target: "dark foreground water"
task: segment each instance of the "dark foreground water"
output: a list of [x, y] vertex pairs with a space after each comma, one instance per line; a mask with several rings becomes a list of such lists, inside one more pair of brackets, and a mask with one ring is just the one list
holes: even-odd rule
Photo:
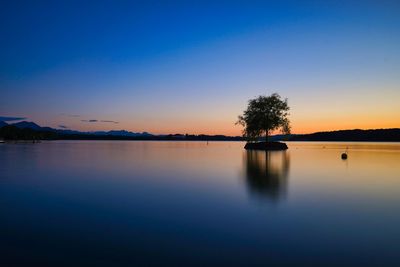
[[[270, 266], [285, 265], [302, 266], [400, 266], [400, 144], [388, 143], [289, 143], [289, 150], [285, 152], [246, 152], [240, 142], [163, 142], [80, 141], [62, 141], [37, 144], [0, 144], [0, 266], [135, 266], [150, 265], [247, 266], [251, 265]], [[349, 160], [340, 160], [340, 153], [349, 146]]]

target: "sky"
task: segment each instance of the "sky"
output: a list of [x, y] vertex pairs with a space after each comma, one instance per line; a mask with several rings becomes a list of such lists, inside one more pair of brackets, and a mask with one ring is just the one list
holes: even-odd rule
[[234, 124], [251, 98], [276, 92], [288, 100], [293, 134], [342, 129], [400, 128], [400, 1], [154, 1], [0, 1], [0, 118], [22, 118], [46, 126], [88, 131], [122, 129], [138, 132], [146, 131], [157, 134], [179, 133], [240, 135], [242, 127]]

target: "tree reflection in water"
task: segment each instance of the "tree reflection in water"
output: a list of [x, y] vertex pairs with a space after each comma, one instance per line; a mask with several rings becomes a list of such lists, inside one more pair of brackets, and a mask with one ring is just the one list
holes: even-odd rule
[[290, 162], [289, 152], [285, 151], [255, 151], [247, 150], [244, 154], [245, 175], [246, 183], [251, 194], [255, 196], [276, 201], [280, 199], [286, 195]]

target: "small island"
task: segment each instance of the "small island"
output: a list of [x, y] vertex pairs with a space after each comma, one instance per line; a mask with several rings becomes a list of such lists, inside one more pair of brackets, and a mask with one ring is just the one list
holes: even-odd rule
[[276, 151], [289, 149], [285, 143], [279, 142], [247, 142], [244, 148], [247, 150], [263, 150]]
[[[247, 109], [238, 118], [237, 124], [244, 126], [243, 135], [247, 142], [244, 148], [247, 150], [263, 150], [267, 151], [282, 150], [289, 149], [285, 143], [268, 141], [271, 132], [278, 130], [285, 134], [290, 134], [290, 122], [288, 118], [289, 112], [289, 107], [286, 99], [282, 99], [280, 95], [276, 93], [269, 96], [260, 96], [254, 99], [249, 100]], [[266, 138], [264, 142], [259, 141], [262, 137]]]

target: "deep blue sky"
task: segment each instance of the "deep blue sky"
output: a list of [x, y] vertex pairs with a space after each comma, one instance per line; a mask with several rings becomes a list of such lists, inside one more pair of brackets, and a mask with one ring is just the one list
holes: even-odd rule
[[[106, 120], [119, 121], [117, 127], [135, 131], [238, 134], [241, 129], [233, 125], [237, 116], [244, 108], [248, 99], [257, 95], [277, 92], [288, 98], [292, 109], [293, 128], [297, 132], [343, 128], [374, 128], [399, 126], [400, 114], [397, 100], [400, 96], [400, 1], [220, 1], [115, 1], [2, 1], [0, 8], [0, 93], [0, 116], [24, 117], [49, 126], [65, 125], [72, 128], [89, 130], [117, 128], [115, 124], [101, 121]], [[88, 124], [89, 120], [99, 120]]]

